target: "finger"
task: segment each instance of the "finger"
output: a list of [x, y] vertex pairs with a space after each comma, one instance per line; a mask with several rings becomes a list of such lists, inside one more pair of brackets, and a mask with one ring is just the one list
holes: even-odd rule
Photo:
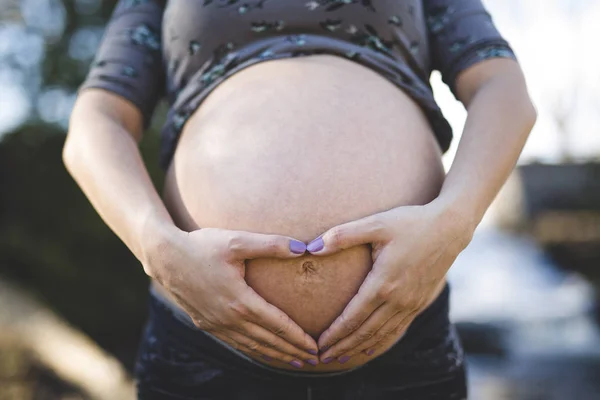
[[235, 261], [248, 259], [273, 257], [278, 258], [295, 258], [305, 253], [306, 249], [306, 245], [302, 242], [289, 237], [278, 235], [272, 235], [252, 233], [243, 231], [231, 231], [227, 246], [229, 253]]
[[371, 270], [363, 282], [357, 293], [350, 301], [340, 316], [333, 322], [329, 328], [322, 333], [318, 340], [319, 349], [326, 350], [337, 342], [346, 337], [359, 328], [376, 309], [385, 303], [388, 289], [388, 285], [378, 283], [379, 279], [376, 273]]
[[378, 348], [382, 347], [389, 339], [396, 338], [398, 334], [406, 324], [403, 322], [407, 320], [407, 315], [404, 313], [396, 313], [390, 318], [366, 340], [360, 343], [346, 351], [338, 353], [334, 358], [341, 360], [347, 360], [356, 355], [362, 353], [372, 356]]
[[229, 331], [226, 331], [220, 330], [218, 331], [212, 331], [209, 333], [213, 336], [226, 343], [235, 350], [236, 350], [240, 351], [244, 346], [242, 345], [238, 342], [233, 339], [228, 335]]
[[350, 356], [362, 352], [367, 355], [371, 356], [377, 353], [390, 337], [396, 338], [400, 332], [405, 332], [416, 316], [416, 313], [400, 313], [389, 321], [369, 340], [364, 343], [358, 348], [356, 348]]
[[315, 340], [311, 337], [286, 314], [282, 311], [265, 300], [256, 293], [252, 288], [248, 287], [246, 292], [241, 298], [245, 307], [246, 313], [243, 317], [248, 321], [252, 322], [266, 329], [298, 349], [299, 350], [315, 355], [319, 352]]
[[389, 321], [398, 313], [390, 305], [382, 305], [370, 315], [366, 321], [356, 330], [333, 345], [320, 356], [320, 360], [327, 364], [337, 358], [342, 363], [346, 362], [354, 354], [353, 350], [360, 346], [367, 341], [371, 340], [381, 329]]
[[278, 351], [254, 340], [238, 332], [232, 331], [227, 331], [225, 334], [234, 342], [238, 343], [238, 347], [237, 350], [244, 352], [248, 354], [254, 353], [261, 356], [265, 361], [272, 362], [273, 360], [277, 360], [295, 367], [296, 368], [303, 368], [305, 364], [301, 359]]
[[230, 346], [237, 351], [241, 351], [248, 354], [254, 353], [262, 357], [265, 361], [270, 362], [277, 360], [284, 362], [297, 368], [301, 368], [305, 365], [303, 362], [289, 355], [279, 352], [276, 350], [255, 341], [239, 333], [232, 330], [226, 331], [214, 332], [211, 334]]
[[[295, 366], [293, 361], [298, 361], [307, 362], [312, 365], [318, 365], [318, 359], [316, 355], [310, 354], [304, 350], [300, 350], [276, 335], [260, 326], [252, 323], [248, 323], [243, 326], [243, 330], [242, 334], [254, 342], [256, 342], [261, 348], [260, 352], [264, 354]], [[268, 348], [269, 352], [265, 353]]]
[[372, 243], [384, 239], [385, 235], [385, 229], [380, 216], [376, 214], [370, 216], [333, 227], [308, 244], [307, 249], [311, 254], [322, 255], [327, 255], [362, 244]]

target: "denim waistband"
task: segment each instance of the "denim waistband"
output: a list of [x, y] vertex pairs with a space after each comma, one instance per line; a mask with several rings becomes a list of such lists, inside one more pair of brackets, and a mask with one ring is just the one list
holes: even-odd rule
[[385, 363], [410, 352], [422, 340], [449, 325], [449, 287], [447, 283], [443, 290], [430, 306], [415, 318], [403, 336], [385, 352], [379, 356], [360, 366], [342, 371], [317, 372], [295, 371], [268, 366], [253, 359], [212, 335], [196, 327], [189, 316], [176, 307], [167, 299], [151, 287], [150, 292], [150, 307], [151, 317], [156, 320], [155, 328], [173, 335], [179, 339], [201, 346], [203, 351], [210, 352], [213, 357], [221, 359], [229, 365], [236, 364], [242, 369], [259, 372], [262, 377], [272, 374], [272, 378], [286, 376], [291, 378], [306, 379], [331, 378], [351, 375], [355, 372], [373, 364]]

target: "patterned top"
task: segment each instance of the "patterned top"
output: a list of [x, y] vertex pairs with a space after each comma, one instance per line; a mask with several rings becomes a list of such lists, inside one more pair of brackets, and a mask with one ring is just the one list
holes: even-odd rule
[[88, 75], [80, 89], [95, 87], [112, 91], [133, 102], [142, 112], [146, 128], [160, 98], [167, 97], [170, 107], [161, 135], [161, 164], [164, 169], [169, 165], [180, 133], [187, 119], [212, 90], [227, 77], [260, 61], [316, 54], [329, 54], [347, 58], [371, 68], [402, 89], [420, 105], [428, 119], [443, 151], [448, 150], [452, 137], [451, 129], [434, 99], [429, 80], [432, 70], [439, 70], [445, 83], [455, 92], [455, 79], [461, 71], [482, 60], [495, 57], [515, 58], [513, 51], [497, 30], [480, 0], [119, 0]]

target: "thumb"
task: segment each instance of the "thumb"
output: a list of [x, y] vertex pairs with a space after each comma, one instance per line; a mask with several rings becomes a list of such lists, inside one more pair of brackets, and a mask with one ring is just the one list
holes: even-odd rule
[[241, 231], [235, 231], [228, 244], [228, 249], [230, 254], [234, 259], [239, 260], [274, 257], [277, 258], [295, 258], [305, 253], [306, 249], [305, 243], [289, 237], [278, 235], [260, 234]]
[[378, 215], [373, 215], [336, 226], [330, 229], [318, 237], [308, 244], [307, 249], [311, 254], [322, 255], [329, 255], [358, 245], [372, 243], [380, 240], [383, 236], [383, 225]]

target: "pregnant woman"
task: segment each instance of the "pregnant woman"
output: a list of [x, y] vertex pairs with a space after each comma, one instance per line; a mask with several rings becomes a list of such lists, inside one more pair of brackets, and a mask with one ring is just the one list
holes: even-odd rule
[[[66, 166], [103, 219], [137, 257], [152, 280], [149, 317], [135, 366], [139, 399], [462, 399], [467, 397], [462, 349], [448, 318], [447, 270], [470, 241], [473, 231], [514, 166], [536, 118], [521, 70], [508, 43], [502, 38], [480, 0], [203, 0], [121, 0], [114, 11], [93, 65], [76, 102], [63, 155]], [[452, 131], [434, 100], [428, 77], [436, 69], [469, 112], [454, 164], [446, 175], [440, 159], [451, 143]], [[162, 131], [161, 162], [167, 177], [160, 197], [150, 181], [137, 146], [159, 100], [165, 97], [170, 108]]]

